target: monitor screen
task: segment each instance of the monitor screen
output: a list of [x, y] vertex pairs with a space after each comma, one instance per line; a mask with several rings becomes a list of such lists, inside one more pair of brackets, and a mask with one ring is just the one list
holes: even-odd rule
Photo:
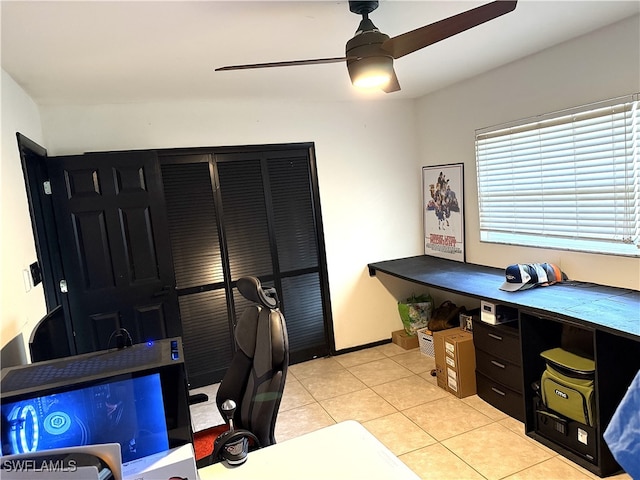
[[1, 407], [2, 425], [2, 455], [27, 453], [56, 448], [106, 443], [120, 443], [123, 463], [169, 449], [169, 442], [160, 374], [153, 373], [141, 376], [123, 375], [106, 381], [8, 403], [3, 403]]

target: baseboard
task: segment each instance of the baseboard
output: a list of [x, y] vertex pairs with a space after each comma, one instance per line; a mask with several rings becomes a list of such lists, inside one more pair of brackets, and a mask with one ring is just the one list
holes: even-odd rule
[[391, 343], [391, 338], [382, 340], [362, 345], [338, 350], [335, 353], [335, 355], [340, 355], [366, 349]]

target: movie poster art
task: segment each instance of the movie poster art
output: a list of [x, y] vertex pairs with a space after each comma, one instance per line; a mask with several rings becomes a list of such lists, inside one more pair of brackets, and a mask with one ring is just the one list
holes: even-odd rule
[[463, 192], [463, 163], [456, 164], [430, 166], [422, 168], [423, 182], [423, 204], [425, 247], [425, 254], [465, 262]]

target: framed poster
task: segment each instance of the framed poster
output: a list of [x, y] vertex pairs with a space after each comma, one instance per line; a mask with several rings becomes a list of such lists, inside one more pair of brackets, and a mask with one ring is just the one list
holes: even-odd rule
[[424, 237], [425, 254], [459, 261], [465, 263], [464, 202], [463, 163], [430, 166], [422, 168], [423, 196]]

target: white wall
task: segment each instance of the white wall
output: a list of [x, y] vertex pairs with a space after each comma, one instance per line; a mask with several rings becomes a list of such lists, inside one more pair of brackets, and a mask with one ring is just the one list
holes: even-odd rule
[[636, 16], [613, 25], [424, 97], [418, 103], [420, 159], [424, 165], [464, 161], [465, 185], [466, 250], [468, 262], [502, 268], [512, 263], [547, 262], [557, 263], [571, 279], [640, 290], [640, 259], [616, 256], [558, 251], [480, 243], [478, 230], [479, 226], [474, 143], [474, 133], [476, 129], [640, 91], [640, 17]]
[[420, 170], [416, 165], [414, 101], [401, 101], [334, 103], [253, 102], [231, 100], [223, 102], [171, 103], [95, 106], [91, 107], [55, 106], [42, 108], [43, 127], [50, 156], [84, 151], [258, 144], [309, 141], [315, 142], [336, 346], [338, 350], [389, 338], [392, 331], [401, 328], [393, 297], [380, 283], [368, 277], [367, 263], [421, 253]]
[[0, 301], [1, 308], [0, 323], [0, 346], [3, 346], [22, 331], [26, 342], [35, 324], [46, 312], [42, 283], [27, 292], [23, 280], [23, 270], [37, 260], [31, 225], [27, 198], [15, 132], [20, 132], [41, 145], [43, 140], [38, 108], [28, 95], [3, 70], [0, 82], [1, 96], [1, 146], [0, 169], [0, 236], [1, 268]]

